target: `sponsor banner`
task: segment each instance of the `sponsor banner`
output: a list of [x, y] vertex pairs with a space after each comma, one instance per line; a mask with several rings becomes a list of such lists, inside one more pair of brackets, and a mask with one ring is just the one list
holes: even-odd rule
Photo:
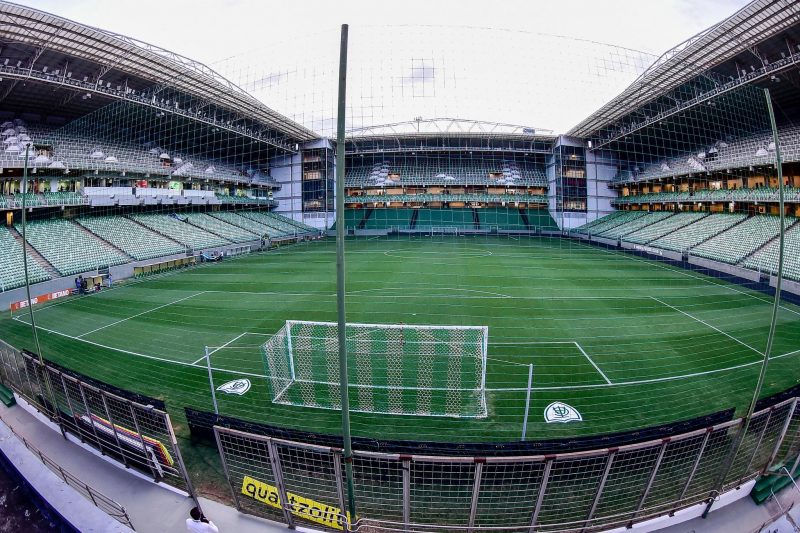
[[[71, 288], [48, 293], [31, 298], [31, 303], [34, 304], [43, 303], [52, 300], [71, 295]], [[10, 303], [10, 310], [13, 312], [27, 307], [28, 303], [27, 299], [21, 301]]]
[[[328, 505], [287, 491], [287, 497], [291, 514], [300, 518], [335, 529], [343, 530], [342, 517], [342, 512], [340, 508]], [[248, 476], [244, 476], [241, 493], [274, 508], [281, 508], [280, 496], [277, 487], [260, 481]]]

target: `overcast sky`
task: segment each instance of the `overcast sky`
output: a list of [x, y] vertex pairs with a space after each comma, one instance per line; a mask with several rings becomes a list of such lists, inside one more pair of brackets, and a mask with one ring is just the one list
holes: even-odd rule
[[[534, 126], [562, 133], [621, 90], [656, 56], [747, 5], [743, 0], [674, 0], [538, 1], [406, 0], [402, 2], [373, 0], [303, 0], [298, 2], [253, 0], [145, 0], [110, 2], [106, 0], [27, 0], [20, 3], [104, 29], [134, 37], [211, 65], [277, 110], [325, 134], [329, 135], [335, 106], [335, 62], [339, 24], [351, 24], [351, 42], [349, 122], [353, 128], [419, 117], [452, 116]], [[615, 46], [592, 45], [588, 40]]]

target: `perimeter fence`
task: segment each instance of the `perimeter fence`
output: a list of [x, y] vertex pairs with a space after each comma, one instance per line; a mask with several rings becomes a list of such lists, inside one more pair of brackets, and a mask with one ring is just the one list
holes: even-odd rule
[[125, 465], [152, 476], [155, 481], [168, 483], [193, 495], [194, 491], [184, 465], [169, 415], [157, 401], [147, 404], [122, 396], [124, 391], [111, 392], [71, 373], [0, 341], [0, 380], [51, 420], [58, 425], [63, 435], [71, 434], [90, 446]]
[[345, 521], [344, 459], [340, 448], [301, 443], [215, 426], [215, 436], [233, 497], [239, 511], [287, 523], [335, 530], [392, 531], [591, 531], [629, 525], [706, 501], [710, 506], [718, 495], [768, 472], [773, 465], [786, 465], [794, 473], [799, 465], [795, 457], [800, 449], [800, 414], [795, 396], [755, 413], [738, 448], [735, 444], [743, 418], [667, 438], [613, 448], [561, 454], [500, 457], [427, 456], [355, 451], [353, 461], [357, 517]]

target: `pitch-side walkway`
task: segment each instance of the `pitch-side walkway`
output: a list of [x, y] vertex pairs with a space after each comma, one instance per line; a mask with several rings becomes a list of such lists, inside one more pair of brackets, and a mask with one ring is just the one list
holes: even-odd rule
[[[67, 486], [33, 455], [16, 436], [11, 433], [9, 427], [62, 467], [92, 487], [125, 507], [136, 530], [143, 533], [168, 533], [185, 531], [185, 520], [193, 504], [191, 499], [170, 489], [118, 467], [97, 454], [63, 438], [54, 425], [18, 406], [8, 408], [0, 404], [0, 449], [43, 497], [66, 519], [82, 532], [106, 532], [121, 533], [130, 530], [95, 507], [87, 500]], [[794, 531], [795, 524], [800, 524], [800, 493], [791, 486], [778, 494], [778, 501], [772, 501], [757, 507], [748, 496], [709, 514], [707, 519], [697, 518], [660, 530], [664, 533], [683, 533], [692, 531], [700, 533], [756, 533], [783, 511], [791, 508], [789, 519], [783, 518], [764, 530], [779, 533]], [[283, 533], [288, 530], [284, 525], [241, 514], [231, 507], [202, 498], [201, 503], [206, 514], [218, 525], [222, 533]]]
[[[143, 533], [169, 533], [186, 531], [185, 520], [193, 504], [191, 499], [151, 480], [137, 476], [73, 442], [65, 440], [56, 428], [28, 412], [20, 405], [8, 408], [0, 403], [0, 449], [62, 516], [82, 532], [124, 532], [130, 530], [95, 507], [91, 503], [65, 484], [43, 464], [9, 430], [9, 426], [49, 458], [93, 488], [124, 506], [136, 531]], [[200, 501], [206, 515], [220, 528], [221, 533], [286, 533], [286, 526], [239, 513], [233, 508], [201, 497]]]

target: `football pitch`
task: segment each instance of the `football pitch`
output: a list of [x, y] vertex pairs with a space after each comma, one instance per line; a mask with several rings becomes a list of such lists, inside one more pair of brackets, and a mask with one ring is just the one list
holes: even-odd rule
[[[528, 403], [527, 440], [593, 435], [635, 429], [687, 419], [734, 406], [741, 415], [750, 401], [764, 351], [772, 310], [772, 297], [744, 287], [656, 261], [558, 238], [444, 237], [353, 239], [347, 242], [347, 319], [353, 323], [489, 327], [484, 397], [486, 417], [462, 418], [353, 412], [352, 429], [355, 436], [380, 439], [461, 442], [520, 441]], [[242, 395], [216, 392], [220, 414], [298, 430], [338, 434], [341, 420], [337, 410], [275, 403], [270, 393], [261, 346], [290, 320], [336, 322], [335, 245], [329, 240], [295, 245], [127, 283], [92, 295], [72, 297], [34, 308], [43, 356], [64, 366], [122, 388], [163, 399], [175, 421], [181, 424], [184, 406], [212, 411], [208, 366], [215, 387], [235, 379], [249, 378], [252, 388]], [[796, 384], [800, 375], [800, 308], [784, 302], [778, 312], [778, 325], [763, 393], [767, 396]], [[27, 312], [0, 319], [0, 338], [18, 347], [34, 349]], [[581, 413], [582, 420], [563, 424], [547, 423], [542, 413], [553, 402], [564, 402]], [[351, 358], [350, 375], [357, 377], [359, 362]], [[532, 364], [533, 378], [528, 402], [528, 375]], [[359, 390], [351, 390], [351, 402], [358, 401]]]

